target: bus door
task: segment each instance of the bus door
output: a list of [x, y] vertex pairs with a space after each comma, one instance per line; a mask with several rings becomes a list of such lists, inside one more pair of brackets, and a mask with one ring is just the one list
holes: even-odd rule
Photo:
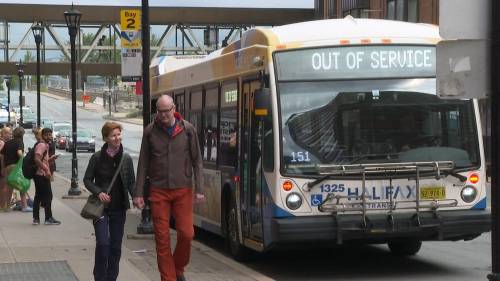
[[252, 108], [254, 91], [260, 88], [260, 81], [243, 82], [242, 97], [242, 110], [240, 110], [241, 130], [241, 139], [240, 154], [242, 158], [240, 163], [241, 181], [243, 187], [241, 192], [242, 226], [243, 236], [253, 240], [262, 241], [262, 188], [261, 183], [263, 175], [261, 171], [261, 154], [258, 139], [256, 123]]

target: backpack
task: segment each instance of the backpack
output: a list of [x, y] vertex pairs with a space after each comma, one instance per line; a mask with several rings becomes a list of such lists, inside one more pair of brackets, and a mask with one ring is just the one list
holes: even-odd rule
[[[33, 148], [29, 148], [28, 151], [23, 160], [22, 167], [23, 176], [28, 179], [33, 179], [36, 173], [38, 167], [37, 166], [34, 159], [35, 159], [35, 149], [39, 142], [36, 142]], [[47, 153], [47, 152], [45, 152], [42, 158], [42, 161]]]

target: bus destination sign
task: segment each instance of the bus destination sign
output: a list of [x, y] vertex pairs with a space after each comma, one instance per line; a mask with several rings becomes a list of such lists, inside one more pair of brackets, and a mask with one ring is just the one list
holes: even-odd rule
[[278, 75], [278, 80], [283, 81], [308, 80], [331, 80], [354, 79], [391, 78], [416, 77], [431, 77], [435, 76], [436, 66], [436, 54], [434, 46], [409, 46], [393, 45], [391, 46], [366, 46], [344, 47], [335, 47], [316, 49], [308, 49], [279, 52], [275, 53], [275, 59]]

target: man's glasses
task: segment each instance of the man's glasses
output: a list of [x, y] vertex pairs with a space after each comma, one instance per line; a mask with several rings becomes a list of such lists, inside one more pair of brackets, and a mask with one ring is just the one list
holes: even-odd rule
[[162, 109], [157, 109], [157, 113], [161, 114], [168, 113], [174, 109], [175, 107], [175, 105], [173, 105], [170, 109], [160, 110]]

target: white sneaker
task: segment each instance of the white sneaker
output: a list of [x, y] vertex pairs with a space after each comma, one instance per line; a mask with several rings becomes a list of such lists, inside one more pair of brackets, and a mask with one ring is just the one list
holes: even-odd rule
[[33, 208], [28, 206], [28, 207], [22, 209], [22, 212], [33, 212]]

